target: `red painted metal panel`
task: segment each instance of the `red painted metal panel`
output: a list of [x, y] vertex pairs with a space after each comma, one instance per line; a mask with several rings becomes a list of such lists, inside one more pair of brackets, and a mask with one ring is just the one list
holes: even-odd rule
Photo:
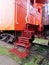
[[14, 48], [9, 51], [9, 52], [21, 58], [24, 58], [30, 54], [28, 50], [21, 52], [15, 48]]
[[[26, 20], [27, 10], [27, 4], [24, 2], [28, 2], [25, 0], [21, 1], [23, 0], [19, 0], [22, 2], [18, 4], [17, 5], [17, 20], [18, 24], [15, 24], [15, 30], [24, 30], [26, 24]], [[42, 17], [41, 19], [42, 15], [42, 5], [40, 4], [36, 4], [36, 9], [39, 8], [37, 12], [36, 10], [36, 14], [35, 13], [35, 10], [33, 10], [33, 5], [31, 10], [31, 7], [30, 9], [30, 16], [29, 19], [30, 17], [30, 22], [27, 22], [34, 25], [38, 25], [41, 26], [42, 25], [41, 21], [42, 23]], [[36, 19], [34, 22], [34, 18]], [[29, 5], [31, 6], [31, 4]], [[34, 15], [34, 14], [35, 14], [35, 17]], [[25, 3], [25, 4], [24, 5], [24, 3]], [[34, 7], [34, 9], [35, 9], [35, 8]]]
[[[37, 3], [43, 3], [41, 4], [46, 3], [49, 1], [47, 0], [36, 0]], [[35, 2], [33, 1], [35, 0], [31, 0], [31, 3]]]

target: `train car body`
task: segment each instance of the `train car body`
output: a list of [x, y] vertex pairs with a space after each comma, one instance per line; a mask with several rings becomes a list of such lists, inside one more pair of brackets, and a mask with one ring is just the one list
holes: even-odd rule
[[[37, 25], [41, 26], [43, 24], [41, 23], [42, 17], [41, 16], [42, 16], [42, 4], [38, 4], [38, 3], [36, 4], [36, 9], [35, 9], [33, 4], [31, 5], [31, 3], [30, 3], [30, 13], [29, 13], [30, 14], [30, 22], [26, 22], [26, 16], [27, 16], [27, 0], [24, 0], [22, 1], [22, 0], [19, 1], [19, 0], [17, 1], [17, 22], [15, 26], [15, 28], [16, 30], [24, 30], [25, 25], [28, 23], [30, 24]], [[39, 11], [38, 11], [38, 8], [39, 8]], [[36, 10], [36, 11], [35, 11]], [[18, 24], [17, 24], [18, 23]]]
[[15, 9], [14, 4], [14, 0], [0, 0], [0, 30], [14, 30], [14, 7]]
[[[17, 12], [16, 14], [15, 7], [15, 0], [4, 0], [6, 1], [0, 0], [0, 30], [24, 30], [24, 28], [26, 24], [27, 8], [27, 0], [16, 0], [17, 4], [16, 2], [17, 6], [16, 9], [17, 7]], [[36, 9], [37, 9], [36, 14], [37, 15], [33, 15], [35, 14], [35, 9], [33, 5], [32, 6], [30, 2], [30, 22], [28, 23], [35, 25], [40, 25], [38, 26], [42, 25], [41, 22], [42, 11], [41, 4], [37, 4]], [[38, 12], [38, 7], [40, 7], [39, 10]], [[17, 15], [17, 19], [16, 17]], [[36, 18], [36, 22], [35, 20]]]
[[[42, 39], [38, 39], [39, 37], [42, 37], [43, 33], [44, 30], [43, 30], [43, 24], [47, 22], [46, 19], [44, 19], [46, 17], [42, 18], [44, 12], [43, 12], [42, 6], [44, 5], [42, 3], [36, 3], [35, 1], [37, 0], [34, 0], [34, 3], [31, 3], [31, 0], [0, 0], [0, 30], [1, 32], [0, 32], [0, 38], [2, 41], [5, 41], [5, 42], [12, 43], [14, 44], [14, 48], [8, 52], [14, 53], [13, 54], [18, 55], [21, 58], [27, 57], [28, 55], [30, 55], [30, 51], [29, 50], [33, 44], [34, 45], [35, 42], [37, 44], [38, 43], [38, 44], [47, 45], [48, 46], [49, 45], [49, 41], [48, 40], [45, 41], [43, 38], [44, 41], [43, 41], [43, 43], [42, 42], [41, 43], [38, 43], [38, 40], [40, 42], [40, 40], [42, 41]], [[45, 21], [43, 21], [43, 18]], [[40, 0], [41, 2], [42, 0]], [[38, 37], [37, 39], [36, 37]], [[48, 43], [46, 44], [46, 42]], [[23, 48], [23, 51], [22, 51]], [[45, 38], [47, 38], [45, 37]], [[32, 0], [33, 1], [33, 0]], [[38, 1], [39, 1], [39, 0]], [[45, 11], [45, 10], [44, 10]], [[2, 31], [1, 30], [2, 30]], [[46, 32], [47, 33], [47, 32]], [[49, 33], [49, 32], [48, 32]], [[35, 40], [34, 39], [35, 39]], [[34, 40], [34, 41], [33, 40]], [[44, 44], [45, 43], [45, 44]], [[19, 48], [19, 49], [18, 49]]]

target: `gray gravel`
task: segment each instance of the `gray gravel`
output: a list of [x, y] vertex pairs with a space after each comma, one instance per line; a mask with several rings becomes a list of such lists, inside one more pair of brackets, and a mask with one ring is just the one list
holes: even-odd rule
[[12, 48], [10, 49], [14, 48], [14, 45], [11, 45], [6, 42], [0, 40], [0, 46], [2, 46], [6, 48]]

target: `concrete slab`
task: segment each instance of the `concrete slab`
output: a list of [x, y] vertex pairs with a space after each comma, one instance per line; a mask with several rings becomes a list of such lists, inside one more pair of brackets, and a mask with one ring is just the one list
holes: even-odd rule
[[1, 56], [0, 57], [0, 65], [20, 65], [18, 64], [13, 60], [7, 56], [5, 55]]

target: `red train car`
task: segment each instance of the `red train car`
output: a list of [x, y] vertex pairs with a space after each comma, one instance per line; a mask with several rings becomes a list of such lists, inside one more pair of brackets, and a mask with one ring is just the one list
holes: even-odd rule
[[[27, 0], [16, 0], [16, 3], [15, 0], [5, 0], [4, 2], [3, 0], [0, 0], [0, 30], [24, 30], [24, 28], [26, 24], [26, 16], [27, 16]], [[31, 5], [31, 3], [30, 3], [30, 22], [29, 22], [30, 24], [34, 24], [34, 25], [41, 25], [42, 7], [41, 7], [41, 4], [36, 4], [37, 6], [36, 6], [36, 9], [37, 11], [36, 11], [36, 15], [34, 15], [35, 11], [34, 11], [35, 8], [34, 8], [33, 4]], [[16, 4], [16, 7], [15, 7], [15, 4]], [[38, 11], [38, 9], [40, 10]], [[35, 21], [36, 18], [36, 21]], [[17, 8], [15, 9], [15, 8]], [[16, 12], [18, 12], [16, 13]], [[16, 9], [17, 9], [17, 10]], [[16, 10], [16, 11], [15, 11]], [[35, 17], [36, 16], [36, 17]]]
[[[39, 30], [42, 30], [42, 28], [41, 27], [43, 27], [43, 17], [44, 17], [44, 19], [45, 21], [44, 21], [44, 24], [47, 23], [47, 19], [46, 19], [47, 17], [46, 16], [43, 16], [44, 14], [43, 14], [43, 5], [45, 7], [45, 4], [42, 3], [42, 1], [39, 2], [38, 0], [34, 0], [34, 3], [33, 0], [30, 0], [28, 1], [28, 0], [5, 0], [4, 2], [3, 0], [0, 0], [0, 30], [4, 30], [4, 31], [7, 31], [8, 30], [8, 33], [9, 31], [19, 31], [19, 32], [22, 32], [22, 30], [24, 30], [26, 26], [27, 23], [32, 24], [32, 25], [39, 26]], [[35, 2], [35, 1], [38, 1], [38, 2]], [[29, 2], [30, 1], [30, 3]], [[45, 9], [44, 10], [45, 11]], [[45, 12], [47, 14], [47, 13]], [[44, 1], [43, 1], [44, 2]], [[29, 3], [29, 4], [28, 3]], [[46, 18], [45, 17], [46, 17]]]
[[18, 22], [14, 23], [16, 24], [15, 27], [16, 30], [24, 30], [25, 25], [28, 23], [35, 25], [37, 25], [41, 26], [43, 24], [41, 23], [42, 17], [42, 4], [40, 4], [36, 3], [36, 9], [33, 4], [30, 3], [30, 12], [29, 10], [30, 18], [30, 22], [26, 22], [27, 10], [27, 0], [22, 0], [24, 1], [20, 0], [21, 1], [17, 0], [16, 0], [17, 4], [16, 2], [17, 6], [16, 5], [17, 10], [17, 14], [16, 12], [17, 16], [16, 14], [17, 19], [18, 20], [14, 19]]

